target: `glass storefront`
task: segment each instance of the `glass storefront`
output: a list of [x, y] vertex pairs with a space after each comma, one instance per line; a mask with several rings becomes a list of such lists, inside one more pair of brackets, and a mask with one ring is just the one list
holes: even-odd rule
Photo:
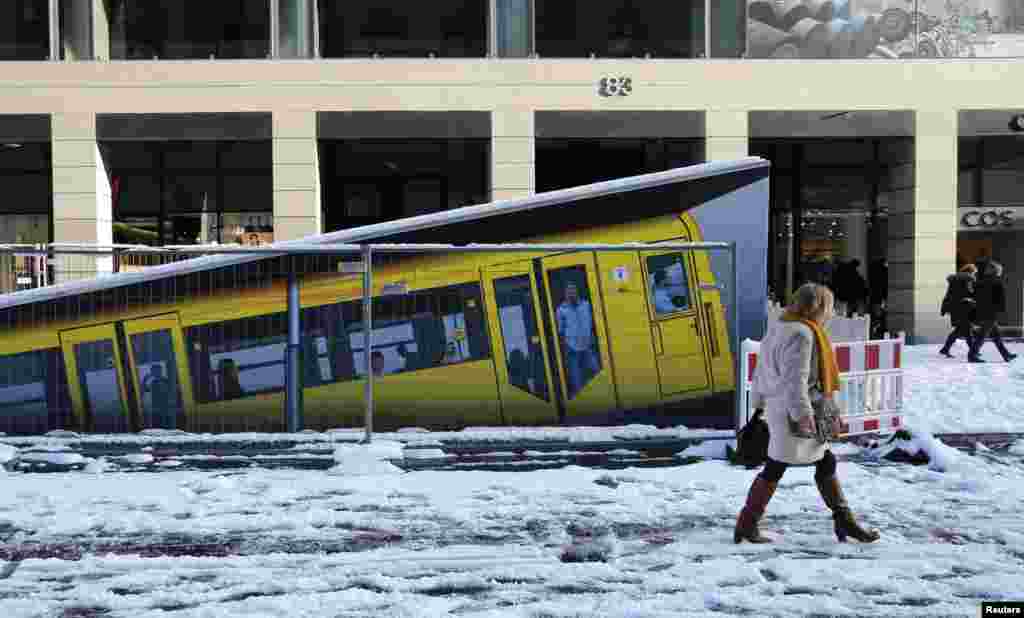
[[959, 171], [959, 193], [957, 255], [957, 268], [967, 263], [981, 263], [991, 258], [1004, 266], [1003, 280], [1006, 290], [1007, 310], [1000, 320], [1001, 324], [1020, 334], [1024, 325], [1024, 200], [1020, 196], [1020, 187], [1024, 186], [1024, 136], [1016, 135], [960, 137], [958, 147]]
[[751, 154], [772, 160], [769, 260], [768, 280], [772, 296], [779, 302], [785, 301], [790, 291], [808, 280], [831, 286], [847, 312], [872, 313], [883, 318], [888, 292], [888, 242], [890, 219], [911, 210], [913, 197], [913, 137], [785, 139], [751, 139]]
[[536, 190], [540, 192], [572, 187], [624, 177], [688, 166], [704, 161], [704, 141], [699, 138], [658, 139], [654, 138], [539, 138], [535, 140], [536, 157], [535, 166]]
[[222, 243], [263, 244], [273, 241], [273, 200], [271, 146], [270, 140], [239, 140], [235, 141], [180, 141], [100, 142], [111, 185], [115, 243], [163, 245]]
[[704, 113], [689, 111], [537, 111], [535, 115], [535, 191], [542, 192], [693, 165], [705, 161]]
[[[12, 138], [2, 137], [0, 143], [0, 183], [8, 197], [0, 208], [0, 243], [27, 244], [45, 244], [51, 241], [52, 182], [51, 147], [50, 142], [7, 141]], [[45, 260], [32, 255], [4, 254], [0, 257], [0, 294], [45, 285], [50, 276]]]
[[331, 231], [406, 217], [428, 214], [489, 201], [490, 140], [479, 138], [445, 139], [414, 138], [406, 139], [371, 139], [321, 140], [319, 145], [322, 174], [325, 231]]

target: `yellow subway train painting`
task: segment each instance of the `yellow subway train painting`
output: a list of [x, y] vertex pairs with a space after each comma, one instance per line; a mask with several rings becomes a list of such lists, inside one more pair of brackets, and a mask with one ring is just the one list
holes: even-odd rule
[[[205, 257], [0, 297], [0, 432], [37, 433], [59, 428], [108, 434], [158, 428], [221, 432], [284, 430], [288, 358], [297, 358], [302, 426], [315, 430], [362, 426], [367, 362], [374, 372], [376, 428], [635, 423], [726, 428], [733, 427], [734, 369], [730, 319], [740, 320], [742, 336], [758, 336], [763, 323], [767, 211], [767, 162], [754, 158], [701, 165], [320, 235], [302, 243], [601, 243], [730, 240], [738, 243], [742, 286], [737, 307], [726, 307], [726, 255], [703, 250], [611, 252], [401, 254], [373, 266], [372, 336], [369, 346], [363, 334], [362, 268], [353, 256], [227, 256]], [[298, 273], [300, 353], [288, 355], [288, 271]]]

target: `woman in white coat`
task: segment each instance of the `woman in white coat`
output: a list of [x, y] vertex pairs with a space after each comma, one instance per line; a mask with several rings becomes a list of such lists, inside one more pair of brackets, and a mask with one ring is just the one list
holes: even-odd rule
[[[873, 542], [879, 538], [878, 531], [861, 529], [850, 511], [836, 476], [836, 460], [827, 443], [816, 437], [813, 404], [830, 399], [839, 387], [838, 373], [829, 340], [822, 326], [832, 317], [834, 301], [832, 292], [824, 286], [808, 282], [796, 291], [793, 303], [779, 321], [773, 325], [761, 344], [751, 395], [753, 408], [764, 408], [770, 432], [767, 462], [750, 488], [746, 503], [737, 519], [734, 535], [734, 542], [768, 543], [772, 540], [760, 534], [758, 523], [788, 466], [816, 465], [815, 480], [824, 502], [833, 513], [835, 533], [839, 541], [845, 541], [848, 536], [863, 542]], [[834, 405], [830, 400], [823, 405]]]

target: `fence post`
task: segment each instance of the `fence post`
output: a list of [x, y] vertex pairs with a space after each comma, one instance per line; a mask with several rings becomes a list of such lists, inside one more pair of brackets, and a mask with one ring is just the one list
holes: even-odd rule
[[364, 442], [368, 444], [372, 441], [374, 403], [373, 399], [374, 389], [374, 375], [372, 361], [372, 246], [368, 244], [363, 246], [363, 313], [364, 355], [366, 378], [364, 400], [365, 398], [365, 435]]
[[287, 360], [286, 365], [287, 373], [286, 382], [287, 386], [286, 399], [286, 423], [288, 432], [297, 432], [302, 430], [302, 412], [300, 404], [301, 388], [300, 353], [301, 349], [300, 338], [301, 329], [300, 320], [300, 303], [298, 277], [295, 271], [295, 257], [288, 257], [288, 284], [287, 295], [288, 329]]
[[732, 316], [731, 348], [733, 352], [735, 394], [734, 411], [737, 424], [735, 428], [737, 432], [742, 428], [740, 421], [744, 412], [744, 398], [742, 394], [745, 384], [740, 382], [743, 377], [742, 369], [744, 360], [742, 356], [742, 347], [740, 339], [738, 290], [739, 284], [739, 279], [737, 259], [737, 242], [729, 242], [731, 291], [729, 312]]

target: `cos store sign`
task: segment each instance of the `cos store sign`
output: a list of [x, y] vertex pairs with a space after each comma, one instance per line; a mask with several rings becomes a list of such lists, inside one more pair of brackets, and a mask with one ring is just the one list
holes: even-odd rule
[[1024, 229], [1024, 208], [994, 208], [990, 209], [982, 208], [960, 208], [959, 213], [959, 231], [1007, 231], [1017, 229]]

